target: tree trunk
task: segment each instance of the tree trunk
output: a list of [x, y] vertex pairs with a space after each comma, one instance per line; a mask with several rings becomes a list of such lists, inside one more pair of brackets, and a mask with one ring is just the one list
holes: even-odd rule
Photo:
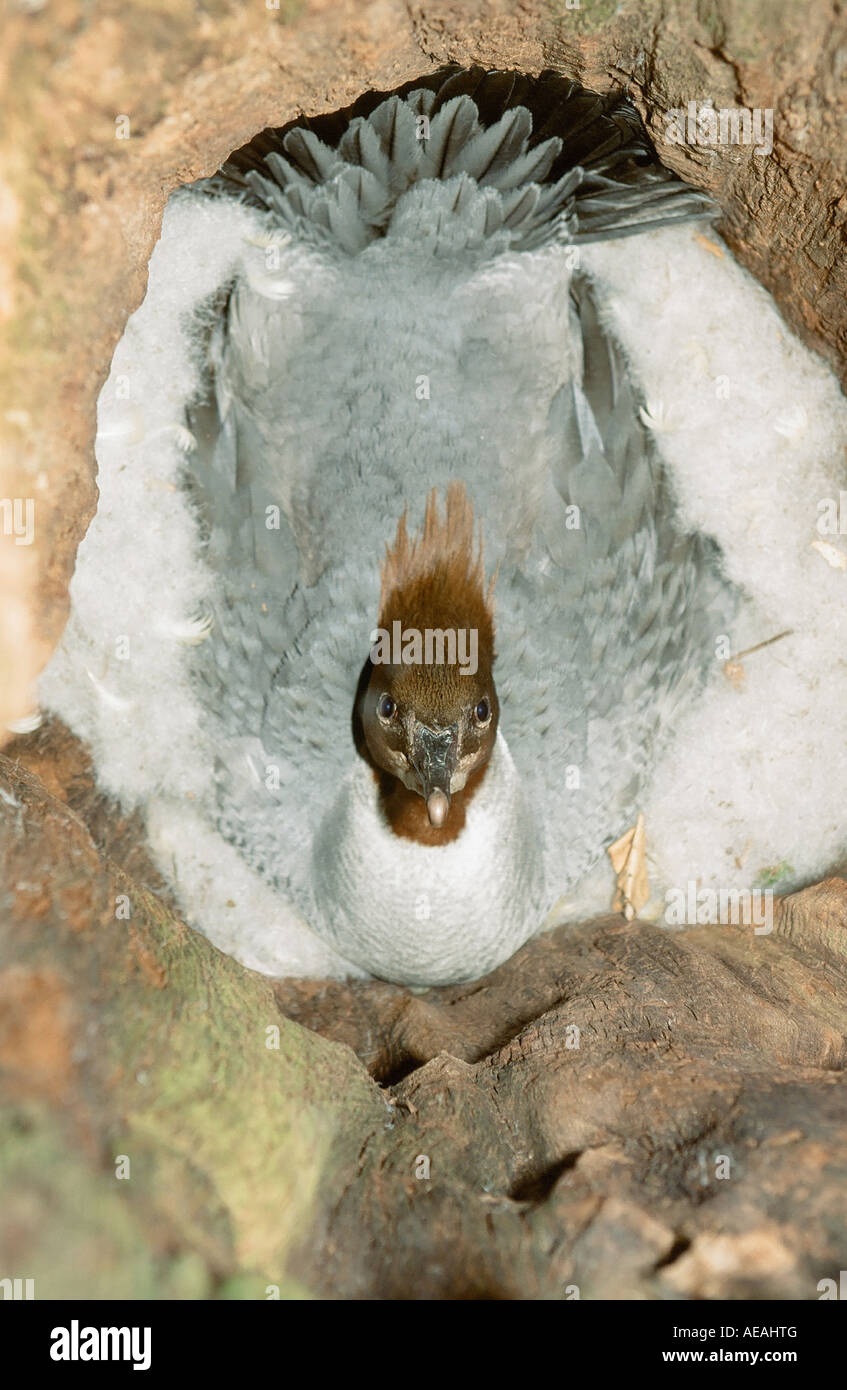
[[[844, 1267], [847, 1124], [843, 1074], [847, 1026], [847, 884], [837, 879], [775, 903], [773, 932], [724, 925], [671, 930], [613, 916], [539, 937], [483, 982], [417, 994], [384, 983], [270, 982], [223, 956], [154, 894], [136, 835], [133, 878], [99, 849], [81, 817], [20, 765], [1, 757], [0, 881], [5, 885], [0, 936], [0, 1060], [4, 1090], [0, 1267], [37, 1280], [37, 1297], [261, 1295], [272, 1285], [284, 1296], [505, 1299], [582, 1297], [817, 1298], [817, 1282]], [[114, 818], [74, 767], [64, 790], [119, 853], [133, 842], [133, 826]], [[41, 736], [44, 764], [68, 771], [66, 759]]]

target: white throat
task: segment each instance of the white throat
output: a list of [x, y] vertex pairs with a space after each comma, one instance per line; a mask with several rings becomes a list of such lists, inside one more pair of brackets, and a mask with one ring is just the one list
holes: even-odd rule
[[320, 934], [365, 970], [401, 984], [432, 985], [478, 978], [511, 956], [539, 927], [542, 895], [541, 845], [503, 734], [499, 732], [486, 773], [468, 806], [464, 828], [455, 840], [443, 846], [426, 846], [396, 835], [385, 818], [372, 769], [359, 758], [350, 770], [313, 843], [313, 876]]

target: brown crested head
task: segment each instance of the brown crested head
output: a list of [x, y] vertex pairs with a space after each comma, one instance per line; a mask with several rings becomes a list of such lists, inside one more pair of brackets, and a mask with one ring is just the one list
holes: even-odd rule
[[429, 496], [422, 530], [410, 538], [405, 513], [383, 563], [379, 624], [371, 650], [371, 668], [360, 711], [367, 748], [374, 763], [424, 800], [430, 824], [438, 829], [445, 825], [453, 796], [462, 793], [470, 778], [476, 782], [494, 747], [499, 710], [492, 672], [494, 658], [493, 580], [486, 586], [481, 536], [476, 535], [472, 506], [462, 483], [449, 484], [443, 514], [435, 490]]

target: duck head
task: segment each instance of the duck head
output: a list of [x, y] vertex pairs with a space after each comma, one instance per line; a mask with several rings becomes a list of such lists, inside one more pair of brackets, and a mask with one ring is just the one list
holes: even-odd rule
[[448, 488], [444, 516], [440, 514], [436, 492], [430, 493], [422, 531], [410, 539], [404, 514], [383, 566], [379, 624], [372, 642], [370, 668], [359, 711], [367, 749], [374, 766], [423, 802], [430, 827], [438, 831], [448, 827], [453, 800], [477, 785], [494, 747], [500, 710], [492, 672], [494, 660], [493, 581], [486, 590], [481, 540], [475, 538], [473, 511], [463, 486], [455, 483]]

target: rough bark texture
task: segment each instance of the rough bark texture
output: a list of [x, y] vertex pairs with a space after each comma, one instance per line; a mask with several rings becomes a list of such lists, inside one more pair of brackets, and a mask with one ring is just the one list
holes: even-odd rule
[[[241, 969], [180, 923], [137, 830], [93, 792], [83, 750], [56, 727], [7, 748], [0, 784], [0, 1276], [36, 1277], [38, 1296], [262, 1296], [270, 1283], [285, 1296], [559, 1298], [576, 1285], [583, 1297], [817, 1297], [817, 1281], [847, 1266], [844, 1208], [847, 885], [836, 880], [784, 901], [770, 937], [731, 927], [668, 931], [611, 917], [541, 938], [476, 986], [414, 994], [386, 985], [276, 985]], [[97, 502], [92, 448], [96, 398], [127, 317], [140, 301], [165, 199], [176, 185], [206, 175], [260, 127], [346, 104], [368, 87], [390, 88], [448, 60], [565, 72], [598, 89], [627, 84], [666, 162], [718, 198], [729, 245], [774, 294], [789, 323], [842, 371], [847, 317], [843, 252], [845, 135], [837, 101], [847, 50], [840, 4], [786, 0], [585, 0], [578, 11], [556, 0], [280, 0], [280, 10], [219, 0], [211, 4], [57, 0], [48, 9], [13, 11], [4, 33], [7, 121], [2, 143], [0, 318], [8, 341], [0, 365], [0, 496], [36, 498], [36, 544], [27, 549], [0, 535], [0, 726], [31, 708], [30, 684], [61, 630], [74, 551]], [[729, 146], [711, 152], [666, 144], [664, 112], [705, 100], [775, 109], [773, 157]], [[130, 139], [116, 139], [118, 116], [130, 117]], [[130, 1158], [129, 1179], [115, 1176], [120, 1154]]]
[[[612, 916], [538, 938], [484, 981], [417, 994], [383, 983], [271, 982], [239, 967], [181, 924], [147, 859], [136, 825], [120, 818], [91, 785], [82, 749], [56, 727], [19, 742], [0, 762], [0, 796], [5, 810], [0, 845], [0, 1088], [4, 1103], [0, 1136], [0, 1269], [37, 1280], [38, 1296], [263, 1296], [269, 1284], [291, 1297], [548, 1299], [565, 1298], [816, 1298], [818, 1280], [837, 1276], [847, 1254], [843, 1196], [847, 1179], [847, 883], [837, 879], [777, 902], [772, 935], [732, 926], [669, 930]], [[120, 1155], [130, 1158], [129, 1181], [115, 1177]]]

